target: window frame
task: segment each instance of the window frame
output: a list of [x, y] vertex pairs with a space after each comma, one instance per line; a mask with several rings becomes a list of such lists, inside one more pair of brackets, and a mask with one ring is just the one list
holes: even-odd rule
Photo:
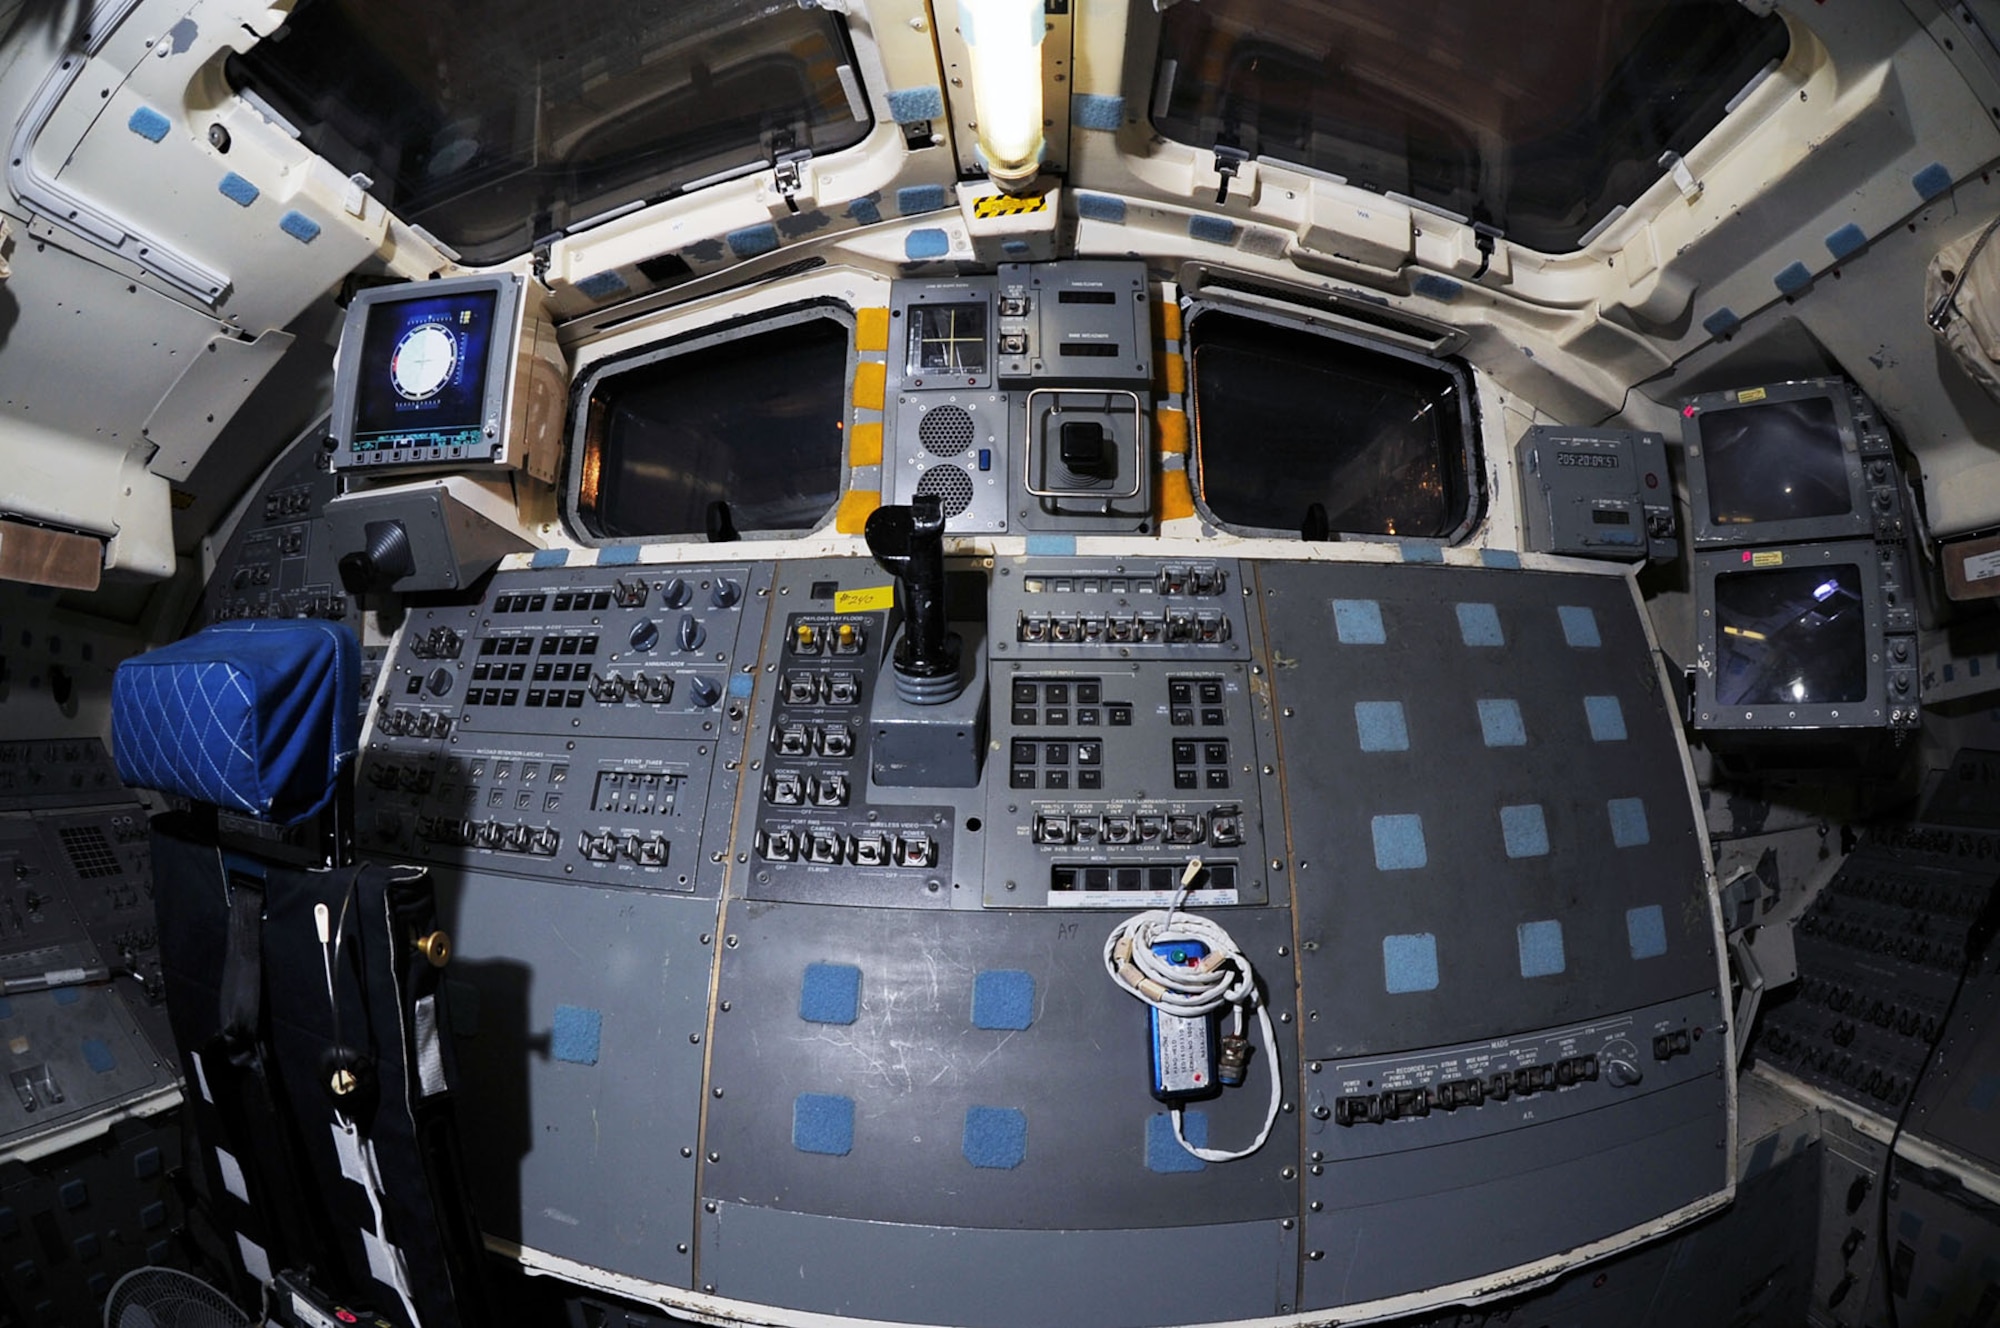
[[1208, 505], [1204, 490], [1207, 465], [1200, 433], [1195, 338], [1198, 321], [1204, 314], [1228, 314], [1418, 365], [1449, 375], [1457, 385], [1457, 416], [1463, 442], [1456, 455], [1439, 457], [1457, 467], [1463, 510], [1449, 533], [1442, 536], [1411, 536], [1329, 529], [1328, 542], [1458, 545], [1473, 537], [1484, 521], [1487, 497], [1475, 371], [1465, 361], [1448, 354], [1429, 354], [1317, 318], [1306, 308], [1282, 310], [1262, 300], [1238, 302], [1219, 289], [1180, 299], [1183, 317], [1181, 343], [1187, 366], [1186, 410], [1189, 420], [1188, 472], [1194, 504], [1201, 519], [1217, 529], [1244, 537], [1304, 541], [1299, 528], [1257, 526], [1224, 520]]
[[712, 323], [596, 360], [572, 382], [567, 418], [559, 516], [569, 536], [585, 547], [597, 548], [662, 544], [708, 544], [706, 532], [656, 533], [634, 536], [600, 534], [586, 521], [580, 505], [584, 465], [589, 450], [592, 394], [603, 380], [659, 362], [753, 337], [759, 333], [821, 320], [837, 323], [846, 333], [839, 462], [840, 482], [827, 508], [809, 527], [776, 529], [738, 529], [739, 539], [792, 541], [814, 537], [833, 523], [854, 480], [850, 449], [856, 416], [851, 390], [859, 360], [855, 309], [840, 299], [823, 296], [794, 301]]

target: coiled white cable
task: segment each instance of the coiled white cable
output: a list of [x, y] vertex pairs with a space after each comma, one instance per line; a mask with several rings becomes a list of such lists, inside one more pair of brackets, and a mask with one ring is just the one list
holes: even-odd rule
[[[1225, 929], [1207, 917], [1181, 913], [1182, 904], [1202, 865], [1198, 857], [1189, 860], [1168, 909], [1143, 912], [1119, 922], [1106, 938], [1103, 954], [1107, 972], [1122, 989], [1164, 1013], [1181, 1017], [1203, 1017], [1229, 1007], [1236, 1036], [1245, 1034], [1246, 1006], [1255, 1008], [1269, 1059], [1270, 1097], [1266, 1119], [1254, 1142], [1238, 1152], [1190, 1145], [1184, 1134], [1182, 1105], [1174, 1104], [1171, 1113], [1176, 1141], [1190, 1154], [1207, 1162], [1228, 1162], [1252, 1155], [1266, 1143], [1281, 1109], [1281, 1065], [1271, 1016], [1257, 989], [1254, 967]], [[1156, 944], [1195, 941], [1208, 949], [1208, 956], [1196, 965], [1176, 965], [1153, 951]]]

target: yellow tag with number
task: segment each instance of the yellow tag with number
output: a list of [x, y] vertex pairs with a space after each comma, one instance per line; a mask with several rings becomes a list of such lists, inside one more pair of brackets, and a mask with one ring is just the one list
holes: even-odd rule
[[1738, 393], [1736, 398], [1739, 404], [1750, 403], [1763, 400], [1767, 397], [1767, 390], [1761, 387], [1743, 390]]
[[1784, 554], [1782, 550], [1766, 550], [1751, 553], [1747, 559], [1752, 567], [1762, 568], [1782, 566], [1784, 561]]
[[885, 585], [877, 587], [837, 592], [834, 601], [835, 613], [856, 613], [889, 609], [894, 603], [894, 585]]

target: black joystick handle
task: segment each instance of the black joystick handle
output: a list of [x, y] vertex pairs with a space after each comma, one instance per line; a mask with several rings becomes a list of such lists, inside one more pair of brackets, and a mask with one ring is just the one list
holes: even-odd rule
[[960, 640], [947, 631], [943, 545], [944, 518], [940, 499], [934, 495], [916, 495], [909, 506], [879, 506], [868, 518], [863, 533], [874, 560], [898, 580], [906, 621], [892, 659], [897, 674], [914, 679], [956, 677], [960, 661]]

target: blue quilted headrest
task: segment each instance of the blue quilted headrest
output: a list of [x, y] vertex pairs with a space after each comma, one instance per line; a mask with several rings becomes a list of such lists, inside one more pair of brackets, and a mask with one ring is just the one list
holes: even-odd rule
[[330, 800], [342, 767], [355, 754], [358, 738], [359, 646], [353, 631], [344, 624], [319, 620], [242, 620], [208, 627], [188, 638], [121, 663], [115, 675], [112, 698], [113, 751], [119, 773], [128, 785], [165, 791], [284, 824], [294, 824], [320, 811]]

